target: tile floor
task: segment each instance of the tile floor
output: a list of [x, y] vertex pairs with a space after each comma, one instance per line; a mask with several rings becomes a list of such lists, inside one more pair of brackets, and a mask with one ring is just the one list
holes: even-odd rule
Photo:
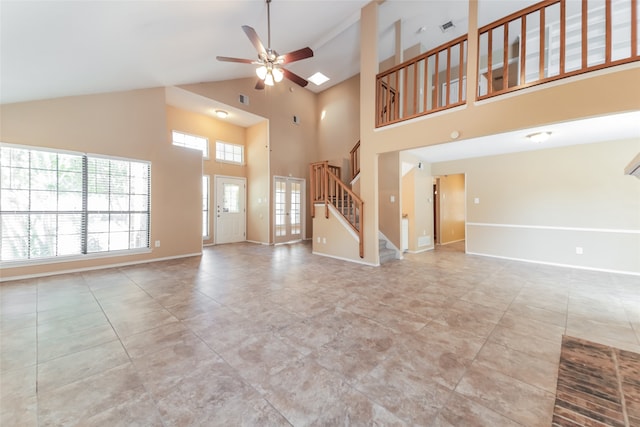
[[566, 334], [640, 353], [640, 281], [638, 277], [561, 268], [464, 255], [459, 244], [415, 255], [374, 268], [311, 255], [308, 243], [273, 247], [246, 244], [206, 248], [202, 257], [12, 282], [1, 283], [0, 426], [191, 426], [419, 425], [430, 426], [547, 426], [551, 424], [562, 335]]

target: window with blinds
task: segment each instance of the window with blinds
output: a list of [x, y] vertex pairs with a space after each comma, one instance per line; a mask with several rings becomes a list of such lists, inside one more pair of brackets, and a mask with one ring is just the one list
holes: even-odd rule
[[22, 261], [149, 248], [150, 196], [150, 163], [144, 162], [2, 144], [0, 148], [0, 237], [1, 243], [0, 262]]

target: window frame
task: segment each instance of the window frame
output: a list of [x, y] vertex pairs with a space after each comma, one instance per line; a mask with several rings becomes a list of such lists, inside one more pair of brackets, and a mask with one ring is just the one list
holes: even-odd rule
[[[210, 148], [209, 139], [203, 136], [189, 133], [177, 130], [172, 130], [172, 145], [193, 150], [201, 151], [202, 153], [203, 159], [208, 160], [210, 159]], [[197, 147], [188, 145], [183, 143], [176, 142], [175, 138], [175, 134], [179, 134], [184, 136], [189, 137], [200, 139], [204, 141], [204, 150]]]
[[[220, 163], [224, 163], [232, 165], [243, 166], [245, 165], [245, 149], [244, 145], [233, 143], [228, 142], [220, 140], [216, 140], [215, 154], [215, 158], [216, 162]], [[239, 162], [232, 160], [228, 160], [225, 158], [219, 158], [218, 155], [219, 151], [218, 148], [218, 144], [220, 144], [225, 148], [224, 152], [227, 153], [226, 148], [239, 148], [240, 150], [241, 161]]]
[[[60, 167], [59, 158], [56, 158], [56, 189], [47, 191], [54, 193], [56, 200], [55, 210], [51, 208], [36, 210], [31, 207], [31, 194], [26, 208], [19, 209], [15, 208], [0, 211], [0, 221], [4, 216], [25, 215], [28, 223], [26, 232], [27, 252], [24, 258], [12, 258], [4, 260], [0, 253], [0, 264], [3, 268], [56, 263], [128, 255], [151, 252], [151, 175], [152, 165], [150, 161], [48, 148], [0, 142], [0, 148], [28, 151], [28, 166], [24, 167], [29, 175], [27, 189], [30, 193], [35, 184], [32, 178], [32, 170], [37, 170], [31, 160], [34, 153], [45, 153], [68, 156], [77, 156], [82, 165], [80, 182], [73, 183], [72, 190], [60, 188]], [[88, 217], [91, 212], [88, 208], [89, 188], [89, 161], [98, 159], [119, 162], [127, 162], [129, 188], [126, 193], [129, 198], [133, 195], [143, 196], [143, 211], [133, 211], [130, 199], [126, 212], [128, 216], [127, 227], [127, 248], [95, 251], [88, 251], [89, 222]], [[79, 236], [79, 248], [72, 253], [60, 255], [60, 236], [66, 236], [57, 223], [55, 227], [53, 255], [41, 256], [33, 256], [30, 245], [34, 236], [32, 219], [34, 215], [46, 215], [54, 217], [58, 222], [60, 215], [69, 215], [69, 206], [61, 206], [58, 200], [61, 193], [70, 192], [81, 193], [81, 207], [72, 209], [74, 214], [81, 217], [79, 225], [75, 223]], [[131, 165], [142, 165], [143, 177], [142, 181], [146, 188], [146, 193], [139, 194], [132, 191]], [[147, 246], [131, 248], [133, 232], [143, 231], [143, 242]], [[132, 230], [132, 214], [143, 214], [144, 228]], [[0, 167], [5, 178], [12, 175], [19, 168], [3, 162]], [[0, 191], [14, 191], [14, 186], [2, 184]], [[0, 239], [4, 237], [0, 231]], [[110, 213], [112, 209], [104, 212]], [[73, 173], [81, 173], [74, 170]]]
[[[205, 223], [205, 217], [206, 219], [207, 229], [205, 234], [203, 229], [202, 238], [204, 240], [209, 240], [211, 237], [211, 176], [205, 173], [202, 177], [202, 184], [203, 186], [202, 191], [203, 207], [202, 211], [203, 217], [203, 226]], [[204, 203], [205, 195], [205, 180], [207, 185], [206, 194], [206, 208]]]

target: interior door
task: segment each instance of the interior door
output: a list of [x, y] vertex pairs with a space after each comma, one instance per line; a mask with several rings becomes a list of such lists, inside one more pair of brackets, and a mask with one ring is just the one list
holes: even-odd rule
[[274, 177], [274, 239], [275, 243], [283, 243], [304, 239], [304, 217], [305, 219], [304, 206], [305, 183], [304, 179], [286, 177]]
[[215, 240], [216, 244], [239, 242], [246, 240], [246, 180], [242, 178], [219, 176], [215, 177], [216, 187], [216, 192], [215, 196], [216, 204], [216, 217]]

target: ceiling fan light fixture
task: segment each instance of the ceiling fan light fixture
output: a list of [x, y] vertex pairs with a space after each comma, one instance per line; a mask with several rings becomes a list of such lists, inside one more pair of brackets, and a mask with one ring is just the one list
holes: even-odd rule
[[262, 65], [256, 69], [256, 74], [261, 80], [265, 80], [266, 77], [268, 72], [267, 67], [263, 65]]
[[264, 81], [265, 85], [270, 86], [274, 86], [274, 77], [272, 73], [268, 71], [264, 79]]
[[272, 72], [273, 78], [276, 83], [278, 83], [282, 81], [284, 76], [284, 72], [280, 69], [275, 67], [272, 70]]

